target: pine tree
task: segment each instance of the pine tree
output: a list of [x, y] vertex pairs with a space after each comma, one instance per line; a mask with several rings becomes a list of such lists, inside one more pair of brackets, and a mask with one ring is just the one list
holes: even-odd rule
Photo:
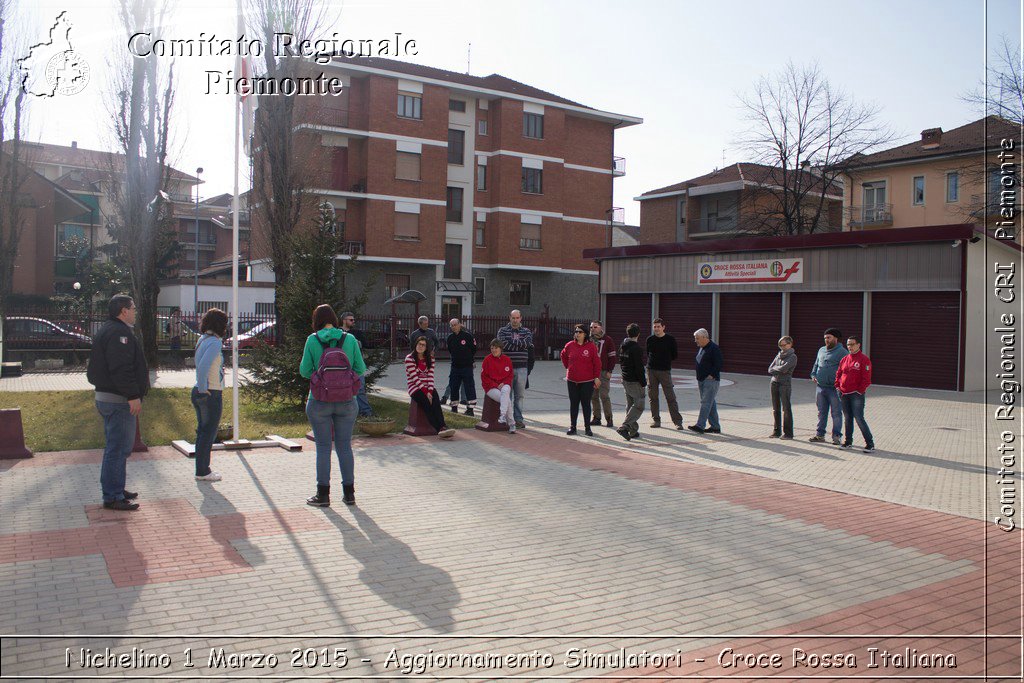
[[[248, 397], [261, 401], [275, 401], [294, 404], [298, 409], [303, 406], [309, 390], [309, 381], [300, 376], [298, 370], [306, 339], [311, 332], [312, 311], [320, 304], [329, 303], [337, 314], [347, 310], [357, 311], [366, 303], [373, 280], [368, 281], [361, 290], [350, 298], [346, 284], [346, 276], [356, 268], [356, 257], [338, 259], [345, 241], [343, 224], [336, 223], [333, 208], [325, 203], [320, 206], [317, 220], [312, 229], [297, 232], [287, 238], [290, 256], [290, 279], [279, 288], [278, 306], [281, 316], [277, 324], [284, 326], [284, 339], [280, 345], [259, 344], [251, 350], [246, 363], [250, 378], [242, 387]], [[368, 371], [364, 378], [368, 392], [387, 367], [387, 351], [363, 351]]]

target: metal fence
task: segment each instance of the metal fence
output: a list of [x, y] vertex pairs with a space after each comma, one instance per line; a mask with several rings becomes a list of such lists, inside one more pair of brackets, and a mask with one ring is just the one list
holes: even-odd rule
[[[106, 312], [61, 309], [50, 307], [22, 307], [9, 310], [4, 321], [4, 340], [6, 349], [34, 351], [87, 349], [91, 347], [91, 339], [107, 319]], [[357, 315], [356, 327], [362, 334], [369, 349], [389, 348], [392, 359], [403, 358], [409, 351], [409, 334], [418, 327], [415, 313], [411, 311], [395, 315]], [[571, 339], [573, 326], [587, 320], [539, 316], [523, 317], [523, 325], [533, 332], [537, 358], [551, 358]], [[261, 340], [275, 343], [274, 327], [272, 314], [240, 314], [239, 319], [239, 343], [242, 351]], [[509, 322], [507, 316], [466, 316], [462, 318], [465, 327], [477, 341], [479, 358], [487, 355], [490, 341], [496, 337], [498, 330]], [[182, 323], [181, 348], [187, 351], [193, 348], [197, 339], [201, 314], [184, 311], [180, 314]], [[445, 341], [450, 332], [448, 316], [428, 315], [429, 327], [436, 331], [441, 342], [437, 351], [438, 358], [448, 358]], [[159, 348], [169, 349], [171, 345], [171, 318], [169, 309], [160, 308], [157, 319], [157, 342]], [[228, 336], [231, 337], [231, 322], [229, 317]]]

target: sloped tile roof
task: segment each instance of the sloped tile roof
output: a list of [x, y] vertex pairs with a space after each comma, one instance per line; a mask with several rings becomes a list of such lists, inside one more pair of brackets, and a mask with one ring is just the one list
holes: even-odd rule
[[854, 156], [851, 160], [851, 164], [856, 167], [868, 167], [878, 164], [923, 159], [973, 151], [981, 152], [985, 147], [986, 125], [987, 123], [988, 149], [998, 148], [1001, 139], [1009, 137], [1015, 139], [1020, 133], [1019, 125], [994, 115], [942, 132], [941, 140], [936, 147], [924, 148], [920, 139], [909, 143], [871, 154]]

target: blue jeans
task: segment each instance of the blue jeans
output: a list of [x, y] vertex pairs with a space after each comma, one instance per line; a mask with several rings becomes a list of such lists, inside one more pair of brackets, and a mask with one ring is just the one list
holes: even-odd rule
[[524, 422], [522, 410], [525, 397], [526, 388], [526, 384], [528, 376], [528, 369], [525, 367], [513, 369], [514, 379], [512, 387], [513, 399], [513, 412], [515, 421], [520, 423]]
[[310, 397], [306, 405], [306, 413], [313, 431], [316, 448], [316, 474], [318, 486], [330, 486], [331, 453], [332, 441], [338, 456], [342, 477], [342, 483], [346, 485], [354, 485], [354, 458], [351, 446], [351, 440], [358, 409], [355, 398], [346, 402], [322, 402]]
[[373, 411], [368, 401], [365, 381], [362, 381], [359, 391], [356, 396], [359, 416], [368, 416], [373, 415]]
[[701, 403], [699, 412], [695, 425], [701, 428], [704, 428], [706, 420], [711, 428], [720, 429], [721, 427], [718, 414], [716, 397], [720, 387], [720, 380], [708, 378], [698, 381], [699, 394]]
[[833, 423], [832, 434], [835, 439], [841, 437], [842, 419], [842, 403], [835, 387], [828, 387], [816, 386], [816, 402], [818, 413], [818, 421], [816, 433], [817, 437], [825, 437], [829, 413], [831, 412]]
[[191, 401], [196, 411], [197, 419], [197, 424], [195, 444], [195, 476], [204, 476], [211, 473], [210, 464], [212, 446], [216, 438], [223, 407], [223, 393], [219, 390], [210, 390], [208, 394], [200, 393], [197, 387], [193, 387], [191, 395]]
[[463, 405], [475, 406], [477, 399], [473, 373], [475, 367], [469, 366], [470, 367], [460, 368], [452, 367], [450, 371], [450, 392], [452, 403], [457, 405], [461, 389]]
[[108, 503], [124, 499], [124, 493], [126, 478], [126, 462], [134, 444], [136, 429], [136, 417], [130, 414], [129, 404], [108, 402], [96, 400], [96, 407], [104, 422], [105, 445], [101, 467], [100, 480], [103, 502]]
[[853, 421], [855, 420], [865, 440], [867, 448], [874, 448], [873, 436], [864, 417], [865, 403], [865, 395], [857, 393], [850, 393], [841, 395], [846, 437], [845, 443], [852, 444], [853, 436]]

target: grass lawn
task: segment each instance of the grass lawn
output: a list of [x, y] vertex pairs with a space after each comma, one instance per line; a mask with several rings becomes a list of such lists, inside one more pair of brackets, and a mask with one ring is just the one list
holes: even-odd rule
[[[103, 448], [102, 420], [96, 410], [93, 391], [48, 391], [44, 392], [0, 392], [0, 408], [21, 408], [27, 447], [35, 452]], [[177, 389], [152, 389], [145, 399], [141, 421], [144, 442], [149, 446], [166, 445], [177, 439], [194, 440], [197, 419], [190, 401], [190, 389]], [[273, 433], [289, 438], [304, 437], [310, 428], [304, 412], [277, 404], [256, 404], [245, 400], [243, 396], [240, 414], [241, 437], [252, 440], [263, 438], [266, 434]], [[370, 402], [376, 414], [396, 419], [394, 431], [400, 432], [406, 426], [409, 404], [371, 395]], [[445, 417], [450, 427], [458, 429], [475, 426], [476, 419], [446, 412]], [[231, 422], [232, 409], [231, 392], [225, 391], [222, 424]]]

